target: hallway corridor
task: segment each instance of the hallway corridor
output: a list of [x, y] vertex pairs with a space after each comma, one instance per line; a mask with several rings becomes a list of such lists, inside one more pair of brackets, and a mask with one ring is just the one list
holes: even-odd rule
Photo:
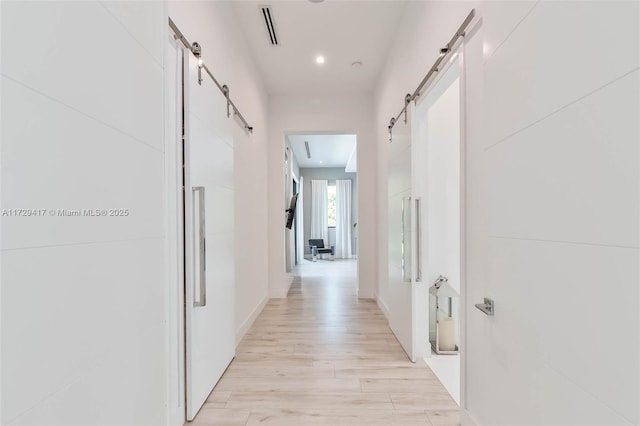
[[457, 406], [424, 362], [412, 365], [389, 329], [386, 319], [373, 300], [357, 300], [356, 261], [320, 261], [316, 263], [305, 261], [297, 269], [287, 299], [272, 299], [238, 347], [236, 357], [216, 387], [193, 424], [202, 425], [403, 425], [459, 425], [461, 421]]

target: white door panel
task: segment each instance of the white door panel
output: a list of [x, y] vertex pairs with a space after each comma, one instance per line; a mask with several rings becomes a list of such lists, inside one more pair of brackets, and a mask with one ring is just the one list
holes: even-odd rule
[[389, 148], [388, 171], [388, 179], [387, 183], [388, 195], [388, 288], [386, 303], [389, 317], [389, 326], [405, 351], [410, 359], [415, 362], [416, 358], [414, 349], [413, 312], [412, 255], [412, 232], [411, 169], [411, 120], [406, 125], [402, 120], [394, 127], [392, 142]]
[[[207, 176], [208, 179], [217, 183], [216, 187], [233, 188], [233, 176], [234, 166], [233, 162], [234, 154], [233, 148], [227, 144], [225, 140], [220, 138], [216, 133], [215, 127], [212, 126], [211, 119], [207, 120], [201, 118], [194, 114], [190, 114], [190, 144], [197, 147], [197, 154], [207, 160], [194, 162], [190, 166], [190, 174], [193, 176]], [[229, 210], [233, 213], [233, 209]]]
[[202, 84], [198, 84], [198, 66], [196, 58], [187, 50], [184, 54], [185, 150], [185, 221], [186, 287], [185, 296], [186, 362], [186, 398], [187, 420], [193, 420], [214, 387], [235, 355], [234, 313], [234, 240], [233, 141], [230, 121], [226, 114], [226, 99], [203, 71]]

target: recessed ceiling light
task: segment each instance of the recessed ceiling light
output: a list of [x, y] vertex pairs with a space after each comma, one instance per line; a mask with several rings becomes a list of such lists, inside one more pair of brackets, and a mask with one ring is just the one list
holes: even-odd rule
[[325, 0], [309, 0], [310, 2], [315, 3], [320, 3], [324, 1]]
[[319, 164], [323, 164], [323, 161], [319, 161]]
[[320, 55], [318, 55], [315, 60], [317, 64], [323, 64], [325, 63], [325, 59], [324, 56]]
[[362, 61], [354, 61], [353, 63], [352, 61], [351, 67], [354, 69], [358, 69], [362, 67], [363, 65]]

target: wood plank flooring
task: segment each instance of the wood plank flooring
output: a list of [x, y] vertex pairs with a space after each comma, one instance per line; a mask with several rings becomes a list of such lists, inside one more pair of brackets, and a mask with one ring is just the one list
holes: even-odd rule
[[287, 298], [271, 300], [237, 348], [236, 357], [212, 393], [192, 425], [293, 425], [297, 426], [312, 425], [350, 426], [369, 425], [401, 426], [424, 425], [443, 426], [472, 424], [459, 408], [424, 362], [411, 363], [390, 330], [386, 319], [374, 301], [357, 299], [356, 261], [321, 261], [314, 263], [305, 261], [299, 267]]

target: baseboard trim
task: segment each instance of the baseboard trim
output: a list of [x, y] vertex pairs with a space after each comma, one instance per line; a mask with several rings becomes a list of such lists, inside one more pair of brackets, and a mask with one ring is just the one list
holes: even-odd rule
[[269, 293], [270, 298], [286, 298], [289, 292], [291, 286], [295, 277], [292, 273], [285, 273], [285, 281], [286, 285], [285, 287], [275, 288], [270, 289], [270, 295]]
[[275, 289], [270, 292], [270, 298], [275, 299], [279, 299], [286, 298], [288, 294], [288, 288], [282, 288], [280, 289]]
[[269, 299], [268, 295], [264, 295], [266, 296], [256, 306], [252, 312], [249, 316], [238, 329], [236, 332], [236, 346], [239, 344], [245, 335], [251, 327], [266, 305], [268, 303]]
[[389, 320], [389, 310], [387, 306], [383, 300], [378, 296], [376, 299], [378, 307], [379, 307], [387, 319]]

